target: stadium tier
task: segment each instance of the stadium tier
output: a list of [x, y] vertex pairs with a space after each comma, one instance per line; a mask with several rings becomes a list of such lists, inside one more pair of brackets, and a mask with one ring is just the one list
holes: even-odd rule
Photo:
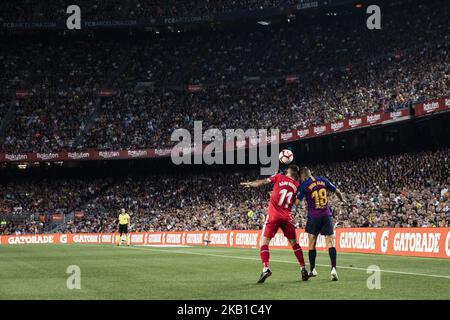
[[[420, 5], [421, 10], [395, 5], [385, 15], [386, 29], [398, 32], [378, 30], [374, 33], [358, 22], [359, 16], [349, 13], [319, 21], [311, 19], [290, 24], [275, 25], [270, 28], [247, 26], [244, 32], [226, 28], [216, 32], [189, 32], [181, 34], [147, 37], [140, 35], [112, 41], [98, 34], [82, 39], [54, 35], [51, 39], [25, 36], [12, 44], [2, 44], [5, 72], [0, 75], [3, 89], [2, 110], [12, 113], [3, 121], [0, 131], [2, 152], [10, 154], [33, 152], [45, 153], [62, 151], [159, 149], [171, 147], [170, 134], [176, 128], [192, 129], [194, 120], [202, 120], [204, 128], [278, 128], [283, 131], [302, 129], [355, 117], [410, 108], [415, 104], [449, 96], [449, 80], [447, 18], [445, 12], [435, 9], [443, 2], [434, 0]], [[449, 108], [445, 100], [440, 108]], [[406, 16], [404, 10], [412, 10]]]

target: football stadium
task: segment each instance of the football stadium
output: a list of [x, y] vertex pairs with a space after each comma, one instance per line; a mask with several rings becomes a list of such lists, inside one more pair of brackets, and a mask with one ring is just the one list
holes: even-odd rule
[[[0, 1], [0, 300], [399, 300], [450, 300], [450, 41], [448, 0], [353, 1], [349, 0], [109, 0], [39, 1]], [[246, 306], [240, 313], [268, 315], [270, 306], [263, 305], [257, 310]]]

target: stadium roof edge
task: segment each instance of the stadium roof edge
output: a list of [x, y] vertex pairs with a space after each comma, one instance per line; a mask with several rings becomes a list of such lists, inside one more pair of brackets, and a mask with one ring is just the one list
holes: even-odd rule
[[[337, 8], [349, 5], [368, 3], [368, 0], [301, 0], [298, 4], [255, 10], [239, 10], [231, 12], [193, 16], [167, 17], [145, 17], [125, 19], [116, 19], [100, 20], [90, 19], [82, 20], [81, 25], [81, 30], [99, 30], [136, 29], [163, 28], [173, 26], [197, 26], [215, 24], [225, 24], [238, 21], [252, 21], [256, 22], [262, 19], [274, 19], [284, 17], [294, 16], [301, 12], [305, 12], [311, 9], [319, 9], [328, 10], [332, 8]], [[0, 22], [0, 31], [8, 32], [45, 31], [67, 31], [66, 22], [63, 18], [59, 20], [25, 21], [6, 21]], [[394, 3], [403, 2], [407, 0], [399, 0]], [[380, 0], [381, 3], [386, 1]]]

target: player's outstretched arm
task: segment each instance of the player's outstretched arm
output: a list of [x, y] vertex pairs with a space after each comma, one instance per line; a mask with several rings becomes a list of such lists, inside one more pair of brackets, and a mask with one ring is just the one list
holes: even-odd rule
[[341, 202], [345, 203], [346, 201], [343, 196], [342, 192], [338, 189], [337, 188], [335, 192]]
[[260, 179], [262, 180], [258, 180], [247, 182], [243, 182], [239, 184], [247, 188], [254, 187], [260, 187], [269, 183], [271, 182], [267, 179]]

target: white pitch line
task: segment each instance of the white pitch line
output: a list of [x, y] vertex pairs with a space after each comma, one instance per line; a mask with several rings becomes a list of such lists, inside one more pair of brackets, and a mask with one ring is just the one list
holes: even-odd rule
[[[119, 247], [119, 248], [151, 251], [155, 251], [167, 253], [187, 254], [205, 256], [236, 259], [258, 261], [261, 260], [257, 258], [240, 256], [224, 255], [206, 253], [202, 253], [189, 251], [180, 251], [170, 250], [156, 249], [153, 247], [144, 248], [131, 246], [132, 247]], [[388, 273], [409, 275], [429, 277], [450, 279], [450, 276], [440, 275], [427, 274], [408, 272], [389, 270], [379, 270], [382, 272]], [[352, 267], [342, 266], [338, 266], [339, 269], [346, 269], [363, 271], [367, 271], [367, 268]], [[293, 264], [297, 264], [297, 262], [282, 260], [272, 259], [269, 261], [276, 262]], [[315, 264], [318, 266], [325, 267], [329, 267], [329, 265], [319, 264]]]

